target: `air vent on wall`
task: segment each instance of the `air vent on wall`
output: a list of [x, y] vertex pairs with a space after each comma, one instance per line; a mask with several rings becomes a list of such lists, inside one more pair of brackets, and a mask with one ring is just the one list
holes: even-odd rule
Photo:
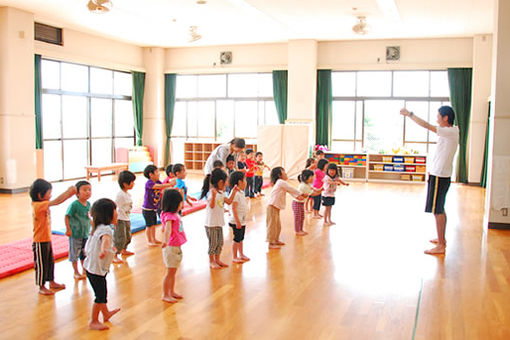
[[63, 45], [62, 33], [62, 29], [55, 27], [39, 23], [36, 22], [34, 26], [34, 33], [35, 40], [41, 41], [61, 46]]

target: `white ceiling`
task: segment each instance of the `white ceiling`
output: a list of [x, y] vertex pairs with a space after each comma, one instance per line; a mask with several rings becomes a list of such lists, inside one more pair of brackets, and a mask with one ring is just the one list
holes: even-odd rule
[[[36, 21], [107, 37], [141, 46], [157, 46], [166, 47], [257, 43], [286, 41], [290, 39], [310, 38], [320, 40], [375, 39], [445, 37], [462, 37], [493, 32], [493, 2], [485, 0], [394, 0], [400, 15], [400, 21], [384, 15], [376, 0], [210, 0], [204, 5], [198, 5], [195, 0], [112, 0], [113, 8], [109, 13], [101, 14], [90, 13], [86, 7], [88, 0], [0, 0], [0, 6], [10, 6], [34, 13]], [[351, 30], [356, 21], [355, 15], [365, 15], [371, 28], [370, 33], [364, 36], [355, 35]], [[203, 38], [197, 42], [188, 43], [190, 25], [196, 25]]]

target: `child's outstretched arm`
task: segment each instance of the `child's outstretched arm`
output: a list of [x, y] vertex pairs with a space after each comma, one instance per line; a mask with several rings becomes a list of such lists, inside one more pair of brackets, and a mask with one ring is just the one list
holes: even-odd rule
[[59, 205], [77, 193], [76, 188], [75, 186], [70, 186], [66, 191], [61, 194], [56, 198], [53, 200], [49, 201], [49, 206]]
[[230, 198], [225, 198], [224, 202], [229, 205], [232, 204], [234, 198], [237, 191], [239, 191], [239, 189], [236, 184], [232, 189], [231, 193], [229, 197]]
[[347, 183], [338, 178], [336, 181], [337, 181], [337, 183], [345, 186], [349, 186], [349, 183]]
[[99, 256], [100, 259], [103, 259], [106, 255], [111, 244], [111, 236], [109, 235], [103, 235], [101, 238], [101, 248]]
[[172, 178], [169, 182], [160, 184], [157, 183], [153, 185], [152, 189], [158, 190], [161, 189], [172, 188], [174, 187], [176, 183], [176, 179], [174, 178]]

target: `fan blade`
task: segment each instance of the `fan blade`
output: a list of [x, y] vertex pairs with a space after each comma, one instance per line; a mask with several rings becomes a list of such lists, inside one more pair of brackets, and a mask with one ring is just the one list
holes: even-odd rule
[[88, 7], [89, 11], [95, 11], [97, 8], [98, 7], [97, 4], [96, 4], [91, 0], [89, 0], [88, 4], [87, 5], [87, 9]]

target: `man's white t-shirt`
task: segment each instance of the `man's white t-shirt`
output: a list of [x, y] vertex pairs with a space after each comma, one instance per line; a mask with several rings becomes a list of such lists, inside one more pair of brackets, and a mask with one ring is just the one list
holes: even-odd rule
[[439, 177], [451, 177], [453, 168], [453, 160], [459, 141], [459, 130], [457, 126], [447, 127], [442, 127], [438, 126], [437, 131], [438, 139], [435, 152], [433, 156], [428, 170], [431, 175]]

